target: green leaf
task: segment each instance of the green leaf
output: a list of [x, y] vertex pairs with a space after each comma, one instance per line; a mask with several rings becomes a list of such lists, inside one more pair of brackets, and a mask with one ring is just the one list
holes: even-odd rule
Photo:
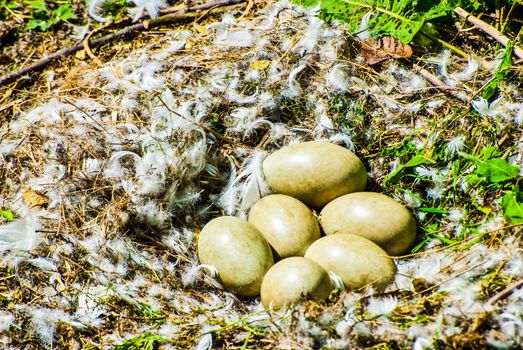
[[46, 5], [45, 1], [39, 0], [24, 0], [23, 3], [32, 7], [32, 10], [35, 11], [47, 12], [49, 11]]
[[384, 179], [384, 184], [385, 186], [388, 182], [396, 180], [406, 169], [426, 164], [433, 164], [436, 162], [435, 161], [427, 157], [421, 155], [417, 155], [413, 157], [405, 164], [399, 166], [390, 174]]
[[483, 180], [478, 174], [474, 173], [470, 174], [465, 177], [466, 182], [471, 185], [474, 186], [481, 184], [483, 181]]
[[460, 4], [459, 0], [426, 1], [408, 0], [392, 1], [388, 0], [292, 0], [296, 3], [308, 7], [312, 7], [320, 5], [320, 17], [327, 21], [337, 21], [348, 24], [349, 30], [355, 33], [358, 29], [364, 15], [369, 12], [373, 12], [373, 16], [369, 19], [369, 29], [374, 36], [391, 36], [400, 40], [405, 43], [409, 43], [427, 22], [434, 19], [448, 15], [452, 12], [454, 8]]
[[458, 152], [459, 155], [467, 160], [477, 164], [481, 164], [483, 161], [483, 160], [477, 157], [472, 155], [465, 152]]
[[447, 244], [450, 245], [456, 243], [453, 240], [449, 239], [438, 234], [435, 234], [435, 233], [431, 235], [436, 238], [442, 242]]
[[33, 19], [24, 26], [24, 29], [27, 30], [33, 30], [38, 28], [39, 29], [43, 31], [46, 31], [48, 27], [46, 21], [42, 20]]
[[116, 345], [113, 350], [152, 350], [156, 349], [159, 343], [175, 343], [171, 339], [155, 334], [147, 332], [138, 337], [134, 338], [126, 339], [123, 344]]
[[500, 82], [507, 78], [510, 73], [508, 67], [512, 65], [512, 55], [513, 51], [514, 41], [510, 40], [507, 44], [505, 50], [502, 61], [495, 71], [493, 79], [484, 87], [481, 97], [488, 101], [496, 94], [499, 89]]
[[455, 187], [459, 179], [460, 169], [460, 164], [458, 160], [454, 160], [452, 163], [453, 184]]
[[0, 216], [4, 218], [9, 221], [11, 221], [15, 218], [14, 217], [11, 211], [7, 210], [0, 210]]
[[509, 219], [512, 224], [523, 224], [523, 193], [518, 191], [514, 192], [510, 191], [503, 196], [502, 201], [503, 212], [505, 217]]
[[434, 213], [439, 214], [447, 214], [449, 213], [447, 210], [438, 208], [425, 207], [421, 207], [416, 209], [422, 212]]
[[478, 168], [475, 171], [475, 173], [482, 177], [489, 183], [499, 183], [515, 179], [518, 177], [520, 170], [518, 166], [509, 163], [503, 159], [498, 158], [494, 159], [487, 160], [480, 164]]
[[489, 146], [491, 147], [487, 147], [483, 148], [481, 152], [482, 156], [481, 158], [484, 160], [487, 160], [492, 158], [501, 156], [502, 154], [498, 147], [494, 146]]
[[76, 17], [76, 16], [69, 5], [70, 4], [66, 4], [58, 7], [55, 11], [55, 16], [60, 20], [67, 21], [65, 20], [77, 18]]

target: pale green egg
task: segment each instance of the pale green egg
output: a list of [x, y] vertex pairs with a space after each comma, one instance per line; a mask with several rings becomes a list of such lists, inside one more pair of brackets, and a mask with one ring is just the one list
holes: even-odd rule
[[262, 166], [264, 175], [271, 188], [277, 193], [289, 195], [316, 209], [320, 209], [331, 200], [348, 193], [365, 190], [367, 174], [364, 166], [360, 159], [350, 150], [328, 142], [311, 141], [289, 145], [268, 156], [264, 161]]
[[262, 302], [265, 307], [276, 307], [289, 306], [303, 300], [310, 299], [323, 301], [328, 297], [333, 289], [333, 285], [326, 270], [317, 263], [304, 257], [291, 257], [280, 261], [270, 268], [263, 280], [261, 288], [261, 298]]
[[320, 229], [316, 218], [313, 213], [305, 204], [294, 198], [286, 195], [274, 194], [263, 198], [253, 205], [250, 211], [248, 221], [258, 228], [273, 248], [279, 259], [294, 256], [304, 256], [307, 247], [320, 237]]
[[202, 264], [207, 264], [216, 268], [220, 281], [226, 289], [242, 296], [254, 296], [259, 294], [264, 275], [274, 263], [271, 248], [266, 240], [257, 228], [248, 222], [232, 216], [224, 216], [211, 220], [202, 230], [198, 239], [198, 255]]
[[356, 192], [339, 197], [326, 205], [320, 213], [320, 222], [324, 232], [328, 235], [339, 233], [348, 233], [362, 236], [376, 243], [390, 255], [399, 255], [405, 253], [414, 242], [416, 237], [416, 223], [410, 211], [398, 202], [383, 194], [371, 192]]
[[318, 240], [311, 245], [306, 252], [305, 257], [314, 261], [321, 265], [326, 271], [333, 272], [340, 277], [347, 288], [354, 290], [369, 285], [381, 289], [391, 283], [394, 279], [396, 268], [395, 264], [385, 251], [368, 239], [356, 235], [340, 233], [323, 237]]

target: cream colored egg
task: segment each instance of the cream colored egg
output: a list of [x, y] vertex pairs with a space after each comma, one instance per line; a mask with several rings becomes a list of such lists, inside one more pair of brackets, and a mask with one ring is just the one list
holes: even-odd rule
[[384, 249], [388, 254], [393, 256], [405, 253], [414, 242], [416, 237], [416, 223], [409, 210], [393, 199], [383, 194], [371, 192], [358, 192], [345, 195], [334, 200], [326, 205], [320, 213], [320, 224], [327, 235], [339, 233], [346, 233], [360, 235], [374, 242]]
[[274, 263], [271, 249], [268, 243], [258, 229], [248, 222], [232, 216], [224, 216], [211, 220], [202, 230], [198, 239], [198, 255], [202, 264], [212, 265], [217, 269], [219, 278], [225, 288], [242, 296], [254, 296], [259, 294], [263, 277], [268, 270]]
[[312, 211], [305, 204], [294, 198], [286, 195], [274, 194], [263, 198], [253, 205], [249, 214], [248, 221], [258, 228], [273, 248], [279, 258], [285, 258], [293, 256], [303, 256], [308, 246], [320, 237], [320, 232], [319, 225]]
[[304, 257], [313, 260], [320, 264], [326, 271], [333, 272], [341, 278], [348, 289], [357, 289], [367, 285], [371, 285], [377, 288], [383, 288], [392, 282], [396, 271], [396, 267], [394, 263], [384, 250], [371, 241], [360, 236], [349, 234], [337, 234], [320, 238], [309, 247]]
[[264, 161], [262, 166], [265, 177], [270, 186], [275, 192], [291, 196], [318, 210], [335, 198], [348, 193], [364, 190], [368, 178], [363, 164], [357, 156], [349, 150], [337, 145], [327, 142], [312, 141], [289, 145], [268, 156]]
[[288, 306], [305, 299], [321, 300], [325, 300], [329, 295], [333, 289], [333, 285], [326, 270], [317, 263], [303, 257], [291, 257], [280, 261], [270, 268], [263, 280], [261, 288], [261, 300], [265, 307], [277, 307]]

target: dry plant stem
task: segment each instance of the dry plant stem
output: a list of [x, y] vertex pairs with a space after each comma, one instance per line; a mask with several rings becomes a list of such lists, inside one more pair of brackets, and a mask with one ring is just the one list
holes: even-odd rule
[[467, 99], [465, 99], [457, 94], [454, 88], [447, 85], [431, 73], [425, 69], [421, 67], [416, 64], [413, 65], [413, 66], [415, 70], [431, 83], [433, 86], [445, 92], [448, 92], [455, 97], [463, 101], [467, 101]]
[[[493, 27], [477, 18], [471, 15], [471, 14], [459, 7], [458, 7], [453, 11], [459, 16], [475, 26], [480, 29], [484, 32], [492, 37], [499, 42], [505, 47], [509, 41], [509, 38], [505, 36]], [[523, 59], [523, 49], [515, 45], [514, 46], [514, 54], [518, 57]]]
[[197, 11], [206, 10], [215, 7], [220, 7], [233, 5], [243, 3], [248, 0], [218, 0], [216, 1], [210, 1], [205, 3], [201, 5], [190, 7], [184, 4], [165, 9], [160, 11], [161, 15], [172, 13], [183, 13]]
[[487, 303], [488, 305], [492, 305], [512, 293], [514, 289], [518, 288], [523, 285], [523, 279], [522, 279], [508, 286], [500, 292], [495, 295], [488, 300]]
[[[200, 16], [199, 12], [187, 12], [183, 11], [169, 14], [137, 24], [126, 27], [118, 31], [104, 36], [89, 42], [89, 47], [97, 47], [108, 43], [118, 38], [133, 36], [138, 32], [147, 30], [164, 25], [192, 20]], [[0, 86], [3, 86], [16, 80], [29, 73], [42, 70], [57, 59], [65, 57], [85, 48], [84, 42], [62, 49], [49, 56], [43, 58], [32, 65], [0, 78]], [[189, 10], [198, 11], [234, 5], [245, 2], [245, 0], [220, 0], [215, 2], [210, 2], [200, 6], [189, 8]]]
[[112, 19], [109, 21], [104, 25], [100, 27], [95, 29], [88, 33], [82, 42], [84, 47], [84, 49], [90, 58], [98, 65], [102, 65], [102, 63], [100, 59], [94, 54], [90, 48], [89, 44], [90, 42], [90, 38], [94, 35], [101, 32], [106, 29], [110, 28], [113, 24], [114, 22]]

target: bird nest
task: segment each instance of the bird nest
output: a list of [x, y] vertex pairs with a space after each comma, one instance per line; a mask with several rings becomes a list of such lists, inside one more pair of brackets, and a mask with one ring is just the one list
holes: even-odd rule
[[[115, 44], [110, 59], [98, 66], [66, 61], [66, 67], [47, 70], [33, 88], [18, 92], [0, 133], [0, 209], [14, 213], [15, 220], [0, 227], [1, 271], [0, 341], [5, 348], [103, 349], [196, 348], [407, 348], [451, 347], [455, 348], [514, 347], [523, 342], [523, 310], [521, 225], [512, 223], [500, 198], [517, 192], [516, 176], [497, 182], [478, 171], [481, 164], [497, 158], [513, 166], [522, 164], [523, 101], [516, 81], [503, 83], [498, 102], [490, 104], [472, 94], [490, 79], [501, 55], [470, 56], [468, 61], [445, 50], [423, 55], [423, 71], [441, 80], [450, 90], [435, 89], [420, 70], [407, 61], [389, 59], [372, 68], [365, 64], [355, 39], [339, 24], [326, 24], [312, 12], [282, 0], [259, 9], [256, 15], [242, 17], [234, 9], [217, 20], [162, 31], [135, 44]], [[199, 264], [195, 249], [198, 232], [206, 222], [223, 214], [245, 216], [252, 204], [268, 192], [259, 166], [267, 154], [288, 144], [311, 140], [326, 140], [352, 150], [364, 161], [370, 180], [367, 190], [384, 192], [409, 207], [418, 220], [418, 240], [411, 254], [395, 258], [398, 271], [395, 282], [381, 292], [369, 286], [360, 290], [338, 290], [324, 303], [308, 302], [279, 310], [265, 309], [258, 298], [241, 298], [221, 289], [207, 267]]]

